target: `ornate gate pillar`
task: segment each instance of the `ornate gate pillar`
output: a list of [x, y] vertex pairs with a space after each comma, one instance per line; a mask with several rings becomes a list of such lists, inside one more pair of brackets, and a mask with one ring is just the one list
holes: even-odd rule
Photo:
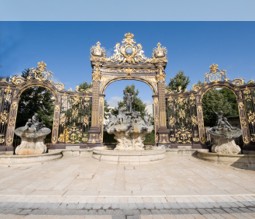
[[242, 133], [242, 136], [244, 144], [249, 144], [250, 142], [250, 133], [248, 119], [247, 120], [245, 105], [243, 100], [241, 91], [240, 90], [237, 101], [238, 105], [239, 116]]
[[92, 91], [92, 116], [91, 127], [89, 131], [89, 135], [88, 144], [93, 144], [93, 146], [96, 146], [101, 145], [102, 142], [101, 139], [100, 135], [101, 131], [99, 121], [99, 116], [100, 118], [99, 112], [100, 86], [101, 73], [99, 68], [100, 64], [101, 63], [95, 62], [97, 63], [92, 63], [93, 67], [94, 67], [93, 70], [92, 78], [93, 82]]
[[9, 117], [7, 129], [6, 136], [6, 146], [11, 146], [13, 145], [14, 133], [16, 122], [18, 107], [19, 99], [13, 99], [12, 102], [9, 113]]
[[52, 140], [52, 144], [56, 144], [58, 140], [59, 124], [60, 114], [61, 104], [62, 100], [61, 102], [62, 97], [59, 94], [55, 103], [55, 105], [53, 119], [52, 135], [51, 142]]
[[169, 136], [169, 130], [167, 129], [166, 122], [166, 109], [165, 90], [165, 77], [164, 68], [161, 62], [159, 66], [158, 64], [158, 74], [156, 75], [156, 79], [158, 83], [158, 97], [159, 105], [158, 103], [159, 111], [159, 128], [157, 131], [158, 136], [158, 140], [157, 144], [167, 144], [169, 143], [169, 139], [168, 134]]

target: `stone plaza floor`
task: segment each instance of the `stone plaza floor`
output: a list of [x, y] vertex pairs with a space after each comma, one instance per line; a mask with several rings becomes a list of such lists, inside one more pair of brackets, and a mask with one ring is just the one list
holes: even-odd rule
[[0, 167], [0, 218], [24, 218], [28, 219], [37, 218], [68, 218], [123, 219], [140, 219], [187, 218], [255, 218], [255, 171], [239, 169], [210, 163], [196, 158], [190, 155], [183, 155], [173, 154], [168, 152], [165, 159], [155, 163], [139, 165], [121, 165], [105, 163], [88, 157], [65, 156], [61, 159], [52, 161], [42, 164], [35, 164], [23, 166]]

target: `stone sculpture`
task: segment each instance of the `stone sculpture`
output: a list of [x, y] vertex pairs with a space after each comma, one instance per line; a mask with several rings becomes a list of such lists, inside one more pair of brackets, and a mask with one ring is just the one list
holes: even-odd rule
[[236, 127], [232, 127], [230, 123], [228, 121], [226, 117], [225, 118], [222, 111], [218, 112], [215, 112], [218, 118], [217, 121], [217, 125], [209, 129], [208, 132], [210, 134], [213, 141], [212, 152], [214, 152], [220, 154], [231, 155], [240, 153], [241, 150], [239, 146], [235, 144], [235, 139], [241, 136], [242, 134], [241, 129], [240, 129]]
[[153, 130], [153, 126], [151, 122], [149, 117], [147, 116], [143, 119], [139, 112], [133, 110], [132, 107], [133, 98], [132, 94], [126, 92], [124, 99], [126, 102], [126, 106], [119, 109], [117, 116], [110, 114], [109, 117], [108, 122], [105, 127], [106, 131], [110, 134], [114, 134], [117, 141], [118, 142], [116, 146], [115, 150], [144, 150], [144, 145], [145, 135]]
[[51, 131], [50, 129], [45, 127], [43, 123], [39, 121], [38, 115], [39, 114], [35, 113], [30, 120], [29, 118], [27, 122], [24, 127], [20, 127], [15, 130], [15, 134], [20, 137], [21, 137], [21, 144], [16, 147], [15, 152], [17, 155], [36, 155], [45, 153], [47, 151], [47, 147], [44, 143], [44, 140], [46, 137]]

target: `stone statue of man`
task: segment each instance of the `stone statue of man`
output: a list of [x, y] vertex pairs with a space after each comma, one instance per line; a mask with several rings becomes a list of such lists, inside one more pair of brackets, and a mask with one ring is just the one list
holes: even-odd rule
[[132, 105], [134, 97], [132, 93], [126, 92], [125, 91], [125, 96], [127, 109], [131, 114], [132, 111]]

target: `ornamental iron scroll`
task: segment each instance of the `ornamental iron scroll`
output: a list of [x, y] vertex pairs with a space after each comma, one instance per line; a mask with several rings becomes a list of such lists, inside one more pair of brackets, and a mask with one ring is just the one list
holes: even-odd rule
[[[242, 91], [243, 100], [244, 104], [243, 105], [239, 104], [239, 111], [245, 111], [247, 120], [242, 119], [241, 123], [244, 127], [248, 127], [250, 132], [250, 140], [251, 142], [255, 142], [255, 90], [253, 85], [253, 87], [249, 86], [245, 86], [245, 87]], [[248, 140], [248, 138], [246, 139]], [[248, 143], [248, 141], [246, 142]]]
[[9, 119], [9, 114], [12, 101], [12, 97], [13, 91], [9, 85], [6, 87], [2, 87], [0, 91], [0, 145], [4, 145], [6, 140], [5, 139], [7, 128], [8, 123]]
[[198, 120], [197, 121], [196, 99], [194, 93], [188, 94], [189, 93], [175, 94], [172, 93], [168, 96], [167, 101], [167, 120], [168, 128], [170, 131], [169, 136], [169, 140], [171, 143], [188, 144], [194, 142], [199, 143]]
[[219, 64], [213, 64], [210, 66], [210, 70], [209, 72], [205, 74], [205, 82], [207, 83], [223, 81], [227, 81], [228, 80], [227, 78], [226, 71], [224, 70], [219, 70], [218, 65]]
[[136, 44], [135, 40], [134, 39], [134, 35], [131, 33], [126, 33], [125, 36], [124, 40], [123, 38], [122, 44], [118, 43], [115, 45], [114, 54], [109, 59], [109, 61], [119, 63], [128, 63], [133, 64], [138, 63], [145, 62], [148, 58], [145, 57], [144, 52], [142, 49], [142, 45], [140, 44]]
[[86, 96], [72, 95], [63, 95], [62, 98], [61, 109], [59, 121], [59, 132], [58, 143], [70, 143], [68, 144], [86, 143], [88, 140], [88, 131], [90, 127], [91, 121], [91, 97]]

